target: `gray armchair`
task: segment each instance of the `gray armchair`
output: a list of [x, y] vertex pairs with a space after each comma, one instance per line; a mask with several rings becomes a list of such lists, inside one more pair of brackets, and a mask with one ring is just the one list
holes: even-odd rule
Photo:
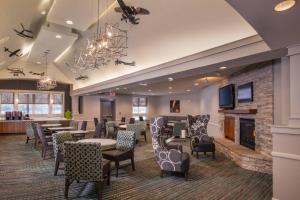
[[161, 177], [163, 177], [164, 173], [167, 172], [178, 172], [183, 174], [186, 180], [188, 179], [188, 175], [190, 163], [189, 154], [178, 149], [169, 149], [165, 148], [161, 143], [160, 134], [161, 130], [163, 127], [163, 118], [161, 117], [156, 117], [158, 118], [151, 119], [151, 126], [150, 128], [152, 136], [152, 143], [156, 160], [159, 165], [161, 169]]
[[102, 159], [101, 143], [90, 143], [68, 142], [64, 142], [65, 148], [65, 198], [68, 198], [68, 191], [70, 186], [74, 180], [82, 180], [92, 182], [96, 182], [98, 189], [98, 199], [102, 199], [102, 188], [104, 182], [106, 178], [108, 186], [110, 182], [110, 161]]
[[29, 140], [34, 139], [35, 139], [35, 136], [32, 124], [32, 122], [26, 122], [25, 126], [26, 132], [26, 137], [27, 135], [26, 140], [26, 144], [27, 144]]
[[142, 125], [138, 123], [134, 123], [136, 124], [127, 124], [126, 130], [128, 131], [132, 131], [136, 134], [135, 135], [136, 142], [138, 142], [141, 134], [142, 129]]
[[198, 159], [198, 153], [203, 151], [205, 155], [206, 153], [207, 152], [212, 152], [213, 156], [214, 159], [215, 157], [215, 149], [214, 138], [207, 135], [207, 126], [210, 119], [210, 115], [198, 115], [193, 117], [193, 116], [188, 115], [188, 131], [190, 138], [191, 155], [195, 151]]

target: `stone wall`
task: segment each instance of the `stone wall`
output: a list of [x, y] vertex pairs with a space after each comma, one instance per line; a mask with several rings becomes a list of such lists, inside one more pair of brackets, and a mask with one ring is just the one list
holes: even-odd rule
[[[235, 109], [247, 109], [252, 108], [258, 110], [257, 114], [253, 115], [230, 114], [226, 114], [226, 116], [235, 116], [235, 143], [240, 144], [239, 118], [254, 118], [255, 120], [256, 135], [255, 136], [256, 147], [255, 151], [256, 151], [265, 155], [270, 156], [272, 149], [272, 143], [271, 126], [273, 123], [273, 69], [272, 62], [263, 62], [265, 63], [256, 64], [248, 67], [238, 73], [235, 74], [223, 80], [222, 85], [235, 84], [235, 92], [236, 96]], [[236, 87], [249, 82], [253, 82], [253, 102], [245, 103], [238, 103], [237, 96], [238, 92]], [[222, 134], [224, 134], [224, 114], [219, 114], [219, 122]]]

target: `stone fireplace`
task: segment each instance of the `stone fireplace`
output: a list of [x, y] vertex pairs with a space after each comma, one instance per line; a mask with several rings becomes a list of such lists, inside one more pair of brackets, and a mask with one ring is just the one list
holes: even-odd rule
[[255, 150], [255, 120], [253, 119], [244, 118], [240, 118], [240, 144], [253, 150]]

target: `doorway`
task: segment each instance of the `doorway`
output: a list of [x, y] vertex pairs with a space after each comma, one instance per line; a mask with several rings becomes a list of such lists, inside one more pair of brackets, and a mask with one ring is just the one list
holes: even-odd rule
[[101, 97], [100, 102], [100, 119], [107, 119], [109, 121], [115, 121], [115, 99], [102, 99]]

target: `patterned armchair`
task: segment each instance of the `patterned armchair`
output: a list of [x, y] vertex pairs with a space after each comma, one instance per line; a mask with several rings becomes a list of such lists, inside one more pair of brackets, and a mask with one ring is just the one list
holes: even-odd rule
[[52, 135], [53, 139], [53, 146], [55, 161], [55, 165], [54, 176], [56, 176], [58, 171], [60, 162], [64, 162], [64, 154], [65, 150], [64, 146], [64, 142], [68, 141], [72, 141], [74, 140], [70, 132], [63, 132], [59, 133], [55, 133]]
[[141, 130], [140, 135], [144, 136], [145, 142], [147, 141], [146, 137], [147, 125], [146, 121], [140, 121], [137, 123], [141, 125]]
[[68, 198], [68, 191], [70, 186], [74, 180], [83, 180], [92, 182], [96, 182], [99, 190], [98, 193], [98, 199], [102, 199], [102, 191], [103, 183], [106, 178], [108, 186], [110, 182], [110, 162], [106, 160], [102, 159], [101, 144], [95, 143], [88, 143], [68, 142], [64, 142], [65, 148], [65, 198]]
[[111, 121], [105, 123], [106, 131], [106, 137], [116, 138], [117, 132], [117, 128], [115, 122]]
[[167, 172], [178, 172], [184, 174], [186, 180], [188, 179], [188, 175], [189, 167], [190, 163], [189, 154], [185, 152], [181, 152], [180, 150], [176, 149], [169, 149], [171, 150], [166, 149], [163, 145], [161, 145], [160, 137], [160, 133], [163, 126], [163, 119], [162, 117], [158, 117], [151, 120], [151, 126], [150, 128], [152, 136], [152, 143], [156, 160], [159, 165], [161, 169], [161, 177], [163, 177], [164, 173]]
[[32, 124], [31, 122], [27, 122], [25, 125], [26, 135], [27, 135], [26, 139], [26, 143], [27, 145], [28, 141], [35, 138], [35, 136]]
[[215, 149], [214, 138], [207, 135], [207, 126], [210, 119], [210, 115], [198, 115], [193, 117], [193, 116], [188, 115], [187, 119], [188, 121], [188, 131], [190, 138], [191, 155], [195, 151], [198, 159], [198, 152], [204, 152], [205, 155], [206, 153], [207, 152], [212, 152], [213, 154], [213, 158], [215, 158]]
[[103, 152], [103, 157], [108, 160], [113, 161], [115, 162], [116, 170], [116, 177], [118, 177], [119, 163], [121, 161], [131, 159], [131, 162], [133, 171], [135, 170], [134, 161], [134, 157], [135, 137], [135, 133], [132, 131], [118, 131], [117, 138], [116, 149]]
[[126, 130], [129, 131], [133, 131], [135, 134], [136, 142], [138, 142], [141, 134], [142, 129], [142, 125], [138, 123], [134, 123], [136, 124], [127, 124]]

